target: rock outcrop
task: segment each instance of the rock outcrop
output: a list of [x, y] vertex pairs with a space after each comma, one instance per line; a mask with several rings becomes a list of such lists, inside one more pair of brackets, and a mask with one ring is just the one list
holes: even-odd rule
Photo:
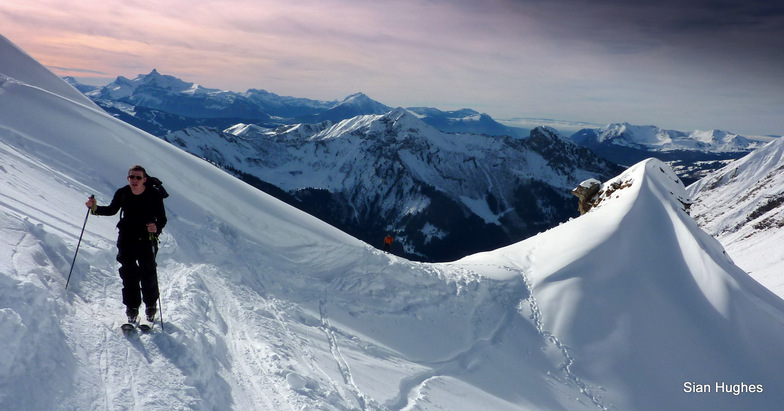
[[582, 182], [579, 186], [572, 190], [572, 194], [578, 197], [579, 202], [578, 207], [581, 215], [582, 215], [589, 211], [592, 206], [591, 200], [599, 191], [601, 187], [601, 181], [592, 178]]

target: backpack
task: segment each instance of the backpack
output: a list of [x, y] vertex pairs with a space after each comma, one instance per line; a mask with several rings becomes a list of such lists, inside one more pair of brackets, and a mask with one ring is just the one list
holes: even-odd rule
[[148, 176], [144, 186], [152, 188], [160, 195], [163, 200], [169, 197], [169, 195], [163, 186], [161, 180], [156, 177]]

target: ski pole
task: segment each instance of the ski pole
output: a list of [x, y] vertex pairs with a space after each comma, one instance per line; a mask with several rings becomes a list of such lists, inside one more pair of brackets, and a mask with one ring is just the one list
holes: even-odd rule
[[[86, 225], [87, 220], [89, 216], [91, 210], [88, 208], [84, 221], [82, 229], [80, 235], [72, 262], [72, 263], [67, 280], [65, 287], [66, 290], [68, 287], [78, 252], [82, 238]], [[94, 200], [94, 195], [91, 195], [90, 198]]]
[[[158, 299], [159, 305], [159, 312], [161, 327], [161, 331], [165, 332], [163, 319], [162, 300], [162, 295], [160, 291], [159, 283], [158, 279], [157, 267], [156, 269], [156, 286], [158, 289], [159, 295]], [[158, 250], [158, 238], [157, 234], [151, 233], [150, 238], [152, 241], [154, 259], [157, 260], [157, 256]], [[157, 261], [156, 261], [155, 265], [157, 266]]]
[[160, 294], [160, 290], [159, 293], [159, 307], [160, 315], [161, 331], [164, 332], [165, 332], [164, 328], [162, 304], [162, 297]]

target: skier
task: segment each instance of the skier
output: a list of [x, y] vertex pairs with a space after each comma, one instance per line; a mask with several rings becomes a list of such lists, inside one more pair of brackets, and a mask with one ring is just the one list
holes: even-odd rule
[[117, 227], [119, 231], [117, 243], [118, 252], [117, 260], [120, 264], [119, 273], [123, 283], [122, 295], [129, 323], [136, 323], [142, 300], [146, 307], [145, 313], [148, 321], [153, 323], [157, 312], [156, 305], [159, 295], [155, 257], [157, 252], [157, 236], [165, 226], [167, 221], [162, 197], [157, 190], [146, 186], [148, 176], [143, 166], [135, 165], [129, 171], [127, 177], [129, 184], [117, 190], [109, 206], [98, 206], [94, 198], [87, 199], [86, 205], [93, 215], [110, 216], [122, 210]]
[[384, 239], [384, 251], [388, 253], [390, 252], [391, 244], [393, 243], [394, 239], [391, 235], [388, 234]]

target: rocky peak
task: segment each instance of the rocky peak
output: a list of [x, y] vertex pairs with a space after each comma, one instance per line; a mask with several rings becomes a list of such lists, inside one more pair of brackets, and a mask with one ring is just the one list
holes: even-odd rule
[[574, 145], [574, 143], [564, 137], [556, 130], [550, 127], [540, 126], [533, 129], [530, 133], [528, 140], [532, 147], [548, 147], [554, 144], [567, 144]]

